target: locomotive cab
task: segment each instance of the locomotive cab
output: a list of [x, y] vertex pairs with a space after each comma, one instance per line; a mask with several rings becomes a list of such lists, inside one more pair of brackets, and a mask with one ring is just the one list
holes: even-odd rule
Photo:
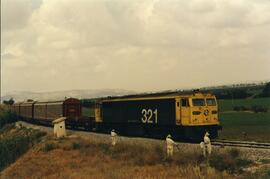
[[181, 101], [180, 109], [181, 123], [180, 125], [186, 126], [193, 131], [197, 131], [197, 134], [201, 135], [202, 137], [205, 131], [209, 131], [214, 139], [217, 135], [217, 130], [220, 129], [220, 124], [218, 118], [218, 107], [216, 99], [214, 95], [208, 94], [196, 93], [194, 94], [189, 96], [181, 97], [180, 101]]
[[217, 105], [216, 98], [212, 95], [209, 94], [205, 95], [198, 93], [200, 94], [195, 94], [191, 96], [183, 97], [181, 97], [179, 110], [180, 110], [181, 122], [182, 125], [196, 125], [215, 124], [219, 124], [217, 111], [218, 107]]
[[205, 96], [204, 98], [198, 97], [194, 98], [191, 98], [192, 103], [191, 101], [192, 107], [191, 112], [190, 123], [194, 125], [199, 124], [197, 125], [210, 124], [219, 124], [218, 120], [217, 111], [217, 103], [215, 98], [211, 96]]

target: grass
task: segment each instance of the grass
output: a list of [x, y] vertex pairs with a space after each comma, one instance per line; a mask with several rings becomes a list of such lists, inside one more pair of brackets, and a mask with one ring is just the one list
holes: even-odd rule
[[247, 174], [243, 174], [242, 176], [243, 178], [252, 179], [269, 179], [270, 177], [270, 171], [269, 166], [263, 166], [265, 167], [261, 167], [260, 169], [253, 173], [249, 173], [247, 176]]
[[220, 137], [218, 138], [225, 139], [241, 140], [254, 141], [259, 141], [270, 142], [270, 113], [254, 113], [240, 112], [237, 112], [233, 113], [221, 113], [220, 116], [220, 120], [221, 124], [223, 127], [222, 131], [220, 133]]
[[[223, 139], [238, 140], [256, 141], [265, 142], [270, 142], [270, 108], [270, 98], [257, 98], [253, 99], [241, 99], [232, 101], [232, 100], [218, 100], [220, 110], [219, 117], [223, 129], [220, 133], [219, 138]], [[267, 107], [269, 112], [264, 113], [242, 112], [237, 112], [233, 111], [233, 106], [247, 106], [245, 107], [255, 106], [255, 105]]]
[[244, 106], [248, 107], [255, 106], [261, 106], [268, 107], [268, 110], [270, 110], [270, 97], [266, 98], [262, 98], [248, 99], [242, 99], [224, 100], [218, 100], [219, 110], [221, 112], [229, 111], [233, 111], [233, 107], [238, 106]]
[[[179, 151], [175, 150], [175, 156], [171, 159], [167, 158], [164, 143], [159, 143], [144, 141], [123, 141], [112, 147], [109, 140], [101, 140], [94, 138], [85, 138], [70, 138], [56, 139], [50, 138], [35, 147], [14, 164], [2, 173], [3, 178], [28, 178], [29, 176], [51, 178], [89, 178], [90, 175], [93, 178], [188, 178], [192, 179], [199, 178], [234, 178], [234, 175], [241, 174], [243, 168], [254, 164], [243, 157], [241, 151], [236, 150], [218, 149], [213, 150], [213, 156], [209, 160], [209, 167], [205, 166], [206, 162], [198, 146], [184, 147]], [[47, 149], [52, 143], [54, 147]]]

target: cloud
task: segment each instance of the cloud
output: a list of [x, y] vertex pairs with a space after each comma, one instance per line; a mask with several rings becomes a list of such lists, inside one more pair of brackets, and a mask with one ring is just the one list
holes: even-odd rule
[[108, 1], [104, 0], [48, 0], [44, 1], [26, 0], [2, 0], [3, 11], [1, 15], [3, 17], [2, 51], [13, 56], [15, 60], [4, 60], [3, 65], [3, 91], [21, 90], [45, 91], [94, 88], [121, 88], [142, 91], [204, 86], [244, 81], [248, 81], [269, 79], [270, 51], [270, 1], [238, 1], [193, 0], [189, 1], [179, 0], [141, 0], [137, 1], [117, 0]]
[[1, 55], [1, 60], [8, 60], [16, 58], [16, 56], [11, 53], [4, 53], [2, 54]]
[[41, 0], [37, 0], [33, 1], [29, 0], [5, 0], [1, 1], [1, 16], [5, 16], [2, 18], [2, 22], [1, 29], [5, 31], [18, 29], [24, 27], [27, 23], [30, 17], [31, 17], [32, 11], [39, 7], [41, 4]]

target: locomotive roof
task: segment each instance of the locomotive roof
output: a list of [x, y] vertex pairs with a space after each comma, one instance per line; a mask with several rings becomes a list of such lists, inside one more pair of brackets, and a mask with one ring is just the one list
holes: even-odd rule
[[192, 95], [198, 93], [209, 94], [213, 94], [208, 91], [196, 89], [194, 90], [187, 90], [169, 91], [157, 92], [149, 93], [133, 94], [129, 95], [117, 96], [109, 96], [105, 97], [93, 98], [93, 100], [107, 100], [118, 99], [135, 98], [157, 97], [163, 97], [167, 96], [168, 97], [173, 96], [177, 96]]
[[183, 97], [192, 97], [190, 96], [197, 97], [213, 97], [214, 95], [210, 93], [203, 93], [199, 92], [199, 93], [180, 94], [167, 95], [163, 96], [142, 96], [128, 97], [112, 98], [106, 98], [101, 100], [102, 102], [111, 101], [127, 101], [131, 100], [129, 101], [140, 100], [150, 100], [163, 99], [167, 99]]

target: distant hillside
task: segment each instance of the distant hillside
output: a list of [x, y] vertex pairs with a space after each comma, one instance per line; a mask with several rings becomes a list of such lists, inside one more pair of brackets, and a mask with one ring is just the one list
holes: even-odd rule
[[60, 100], [65, 98], [66, 97], [72, 97], [81, 99], [86, 98], [94, 98], [108, 96], [115, 96], [133, 94], [137, 92], [127, 90], [117, 89], [101, 89], [99, 90], [71, 90], [65, 91], [45, 92], [39, 92], [19, 91], [11, 92], [3, 96], [2, 100], [8, 100], [12, 97], [16, 102], [21, 101], [23, 101], [27, 99], [31, 99], [40, 101], [53, 100]]
[[[218, 99], [248, 99], [266, 97], [270, 97], [270, 82], [260, 82], [256, 83], [253, 83], [237, 84], [218, 86], [207, 87], [199, 88], [187, 89], [183, 90], [181, 89], [173, 90], [169, 90], [157, 92], [150, 92], [140, 93], [122, 96], [123, 98], [130, 97], [137, 97], [158, 96], [169, 96], [179, 94], [185, 94], [194, 93], [194, 91], [208, 92], [214, 94], [217, 98]], [[116, 96], [116, 98], [120, 98], [118, 97]]]
[[238, 84], [223, 86], [214, 87], [202, 88], [201, 91], [206, 91], [215, 94], [218, 99], [233, 99], [231, 98], [240, 99], [247, 99], [265, 97], [270, 97], [270, 82], [267, 82], [263, 83], [258, 83], [242, 84]]
[[[19, 91], [11, 92], [7, 95], [3, 96], [2, 101], [12, 98], [16, 101], [22, 101], [28, 99], [43, 101], [50, 100], [60, 100], [66, 97], [73, 97], [81, 99], [87, 99], [105, 97], [109, 96], [112, 97], [129, 97], [156, 96], [173, 95], [181, 93], [193, 93], [193, 90], [198, 90], [195, 88], [191, 89], [187, 89], [183, 90], [182, 89], [161, 91], [159, 92], [150, 92], [140, 93], [133, 91], [129, 90], [117, 89], [110, 89], [88, 90], [69, 90], [65, 91], [45, 92], [39, 92]], [[265, 81], [267, 82], [249, 83], [237, 84], [218, 86], [207, 87], [199, 88], [200, 91], [205, 92], [209, 92], [215, 95], [219, 99], [247, 99], [265, 97], [270, 97], [270, 82]]]

